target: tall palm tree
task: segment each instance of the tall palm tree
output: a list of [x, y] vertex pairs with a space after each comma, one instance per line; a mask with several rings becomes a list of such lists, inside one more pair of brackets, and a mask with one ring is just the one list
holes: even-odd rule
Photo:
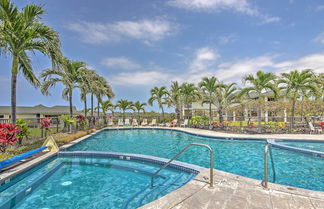
[[258, 71], [255, 76], [251, 74], [248, 75], [243, 78], [244, 83], [250, 85], [247, 87], [243, 88], [240, 94], [246, 94], [248, 97], [257, 99], [258, 103], [258, 131], [261, 132], [261, 122], [262, 104], [264, 100], [265, 93], [273, 93], [276, 98], [278, 95], [278, 89], [275, 83], [276, 76], [272, 73], [266, 73], [262, 71]]
[[79, 73], [80, 78], [78, 81], [79, 84], [78, 84], [80, 91], [80, 98], [82, 102], [83, 100], [84, 106], [84, 114], [86, 118], [87, 116], [87, 114], [90, 110], [92, 110], [87, 107], [87, 94], [91, 93], [90, 88], [91, 90], [91, 81], [93, 77], [94, 76], [92, 75], [97, 73], [93, 70], [90, 70], [85, 68], [81, 70], [80, 71], [80, 75]]
[[73, 117], [73, 106], [72, 102], [73, 98], [73, 89], [76, 88], [80, 78], [79, 76], [81, 72], [86, 66], [87, 65], [83, 62], [76, 61], [72, 61], [66, 58], [62, 58], [61, 65], [58, 67], [52, 69], [48, 69], [44, 70], [41, 74], [41, 77], [44, 81], [41, 87], [41, 92], [45, 95], [50, 95], [49, 90], [49, 88], [53, 87], [58, 83], [62, 83], [65, 87], [63, 90], [62, 94], [62, 98], [68, 101], [69, 101], [70, 112], [70, 116]]
[[126, 99], [121, 99], [117, 101], [116, 107], [118, 107], [121, 111], [122, 109], [123, 116], [123, 120], [125, 123], [125, 111], [128, 110], [133, 110], [133, 102]]
[[219, 119], [220, 123], [224, 123], [224, 119], [223, 114], [224, 116], [224, 111], [230, 106], [238, 102], [237, 96], [238, 92], [237, 93], [237, 88], [235, 87], [236, 83], [224, 84], [223, 83], [219, 85], [218, 86], [215, 93], [216, 93], [215, 106], [217, 106], [218, 110]]
[[0, 47], [1, 51], [10, 54], [12, 58], [11, 81], [11, 115], [12, 123], [16, 124], [16, 111], [17, 75], [21, 72], [26, 79], [35, 87], [39, 87], [40, 84], [33, 71], [30, 56], [28, 52], [38, 51], [47, 56], [51, 59], [53, 66], [59, 60], [60, 54], [60, 42], [58, 33], [49, 27], [40, 22], [41, 18], [45, 11], [40, 6], [32, 4], [25, 6], [20, 12], [18, 9], [10, 0], [0, 0]]
[[318, 81], [314, 74], [312, 70], [306, 69], [308, 70], [299, 71], [295, 70], [288, 73], [283, 73], [282, 72], [281, 77], [278, 81], [278, 84], [282, 84], [284, 86], [280, 87], [285, 91], [285, 93], [290, 99], [292, 103], [291, 112], [291, 121], [290, 126], [291, 130], [294, 126], [295, 114], [295, 108], [296, 102], [299, 97], [303, 97], [308, 95], [310, 94], [317, 95], [319, 94], [319, 90], [316, 85], [317, 81]]
[[169, 94], [167, 101], [168, 105], [174, 107], [175, 109], [176, 116], [179, 121], [181, 117], [182, 103], [181, 86], [177, 81], [173, 81], [170, 87]]
[[111, 101], [112, 100], [107, 100], [105, 101], [101, 100], [100, 102], [102, 111], [105, 117], [104, 120], [105, 124], [107, 123], [106, 118], [107, 112], [110, 111], [111, 111], [113, 115], [115, 106]]
[[152, 106], [154, 101], [156, 101], [159, 107], [160, 110], [161, 108], [162, 113], [163, 123], [165, 118], [164, 115], [164, 110], [163, 105], [166, 104], [167, 104], [167, 98], [169, 94], [165, 86], [163, 86], [159, 88], [158, 87], [154, 87], [151, 91], [150, 90], [151, 96], [148, 101], [148, 104]]
[[211, 124], [212, 118], [212, 103], [216, 102], [215, 101], [215, 93], [219, 85], [218, 86], [218, 81], [216, 77], [213, 76], [209, 78], [208, 77], [204, 77], [200, 83], [198, 85], [202, 92], [202, 97], [203, 103], [208, 103], [209, 105], [209, 124]]
[[[192, 83], [183, 83], [181, 87], [181, 93], [183, 98], [183, 102], [184, 104], [187, 108], [188, 114], [189, 112], [190, 107], [189, 105], [196, 101], [198, 101], [201, 97], [200, 93], [197, 87]], [[189, 117], [189, 116], [190, 115], [186, 116]]]
[[145, 106], [148, 104], [144, 103], [139, 102], [141, 101], [137, 101], [133, 104], [133, 108], [135, 112], [136, 110], [138, 114], [138, 119], [140, 122], [140, 111], [144, 111], [142, 112], [145, 113]]

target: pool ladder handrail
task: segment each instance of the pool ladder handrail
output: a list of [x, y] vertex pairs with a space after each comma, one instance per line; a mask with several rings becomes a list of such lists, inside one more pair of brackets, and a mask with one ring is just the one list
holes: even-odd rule
[[264, 179], [261, 184], [262, 184], [263, 187], [268, 188], [268, 153], [270, 153], [270, 157], [272, 165], [273, 177], [273, 182], [275, 182], [276, 176], [274, 165], [272, 153], [272, 145], [270, 141], [268, 140], [267, 139], [267, 144], [265, 145], [264, 154]]
[[208, 149], [210, 153], [210, 184], [209, 188], [213, 188], [214, 186], [214, 178], [213, 174], [214, 162], [214, 154], [213, 150], [209, 145], [198, 143], [192, 143], [188, 145], [183, 149], [179, 152], [172, 158], [166, 163], [158, 169], [155, 173], [151, 175], [151, 185], [152, 189], [154, 186], [154, 177], [161, 171], [171, 164], [171, 162], [175, 160], [176, 159], [189, 148], [192, 146], [199, 146], [204, 147]]

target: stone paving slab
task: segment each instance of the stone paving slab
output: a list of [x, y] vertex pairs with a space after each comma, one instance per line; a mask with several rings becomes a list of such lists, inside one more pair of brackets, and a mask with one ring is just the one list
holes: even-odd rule
[[[209, 169], [208, 168], [187, 184], [180, 188], [161, 198], [141, 207], [140, 209], [159, 209], [157, 208], [170, 209], [172, 208], [177, 209], [324, 209], [324, 192], [314, 191], [296, 188], [290, 192], [292, 190], [286, 190], [284, 185], [270, 184], [269, 185], [270, 189], [266, 189], [261, 186], [261, 181], [228, 173], [223, 171], [215, 170], [215, 185], [213, 189], [209, 188], [208, 176], [209, 174]], [[277, 187], [271, 187], [274, 185]]]

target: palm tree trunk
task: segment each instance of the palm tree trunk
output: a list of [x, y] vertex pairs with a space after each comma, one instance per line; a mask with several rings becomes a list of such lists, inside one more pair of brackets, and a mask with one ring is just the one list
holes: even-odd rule
[[222, 124], [224, 120], [223, 113], [223, 109], [221, 106], [218, 111], [219, 117], [219, 122]]
[[294, 126], [294, 125], [295, 117], [294, 119], [295, 115], [294, 117], [295, 113], [295, 105], [296, 101], [297, 100], [293, 99], [292, 104], [291, 116], [290, 129], [292, 130]]
[[15, 55], [13, 58], [12, 65], [12, 69], [11, 86], [11, 119], [13, 124], [16, 124], [16, 93], [17, 83], [18, 65], [18, 59]]
[[97, 97], [97, 106], [98, 104], [97, 115], [99, 119], [100, 113], [100, 109], [99, 111], [100, 107], [99, 99]]
[[261, 104], [259, 101], [258, 110], [258, 132], [261, 133], [261, 111], [262, 113]]
[[94, 103], [94, 99], [93, 96], [94, 98], [93, 93], [91, 93], [91, 117], [93, 117], [94, 110], [94, 106], [93, 108], [94, 104], [92, 103]]
[[87, 102], [85, 97], [84, 104], [84, 112], [86, 118], [87, 116]]
[[125, 110], [123, 110], [123, 123], [125, 123]]
[[73, 113], [72, 102], [72, 90], [70, 90], [69, 95], [69, 99], [70, 113], [71, 119], [73, 117]]
[[209, 125], [211, 125], [212, 118], [212, 114], [211, 105], [213, 103], [209, 102]]
[[163, 123], [165, 122], [164, 113], [163, 104], [161, 107], [162, 111], [162, 115]]

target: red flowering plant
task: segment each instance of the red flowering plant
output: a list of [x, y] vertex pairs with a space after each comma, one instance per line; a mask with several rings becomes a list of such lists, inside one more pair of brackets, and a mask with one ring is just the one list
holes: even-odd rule
[[87, 122], [88, 118], [82, 115], [78, 115], [76, 116], [77, 124], [81, 127], [79, 128], [84, 129], [87, 124]]
[[319, 127], [320, 125], [323, 130], [324, 128], [324, 122], [319, 122]]
[[12, 124], [4, 123], [5, 124], [0, 123], [0, 150], [1, 152], [5, 152], [7, 147], [10, 145], [13, 145], [17, 140], [16, 134], [20, 132], [21, 130], [16, 126]]
[[47, 131], [49, 130], [49, 129], [52, 124], [51, 121], [52, 123], [52, 119], [50, 118], [44, 118], [40, 120], [41, 129], [43, 129]]

